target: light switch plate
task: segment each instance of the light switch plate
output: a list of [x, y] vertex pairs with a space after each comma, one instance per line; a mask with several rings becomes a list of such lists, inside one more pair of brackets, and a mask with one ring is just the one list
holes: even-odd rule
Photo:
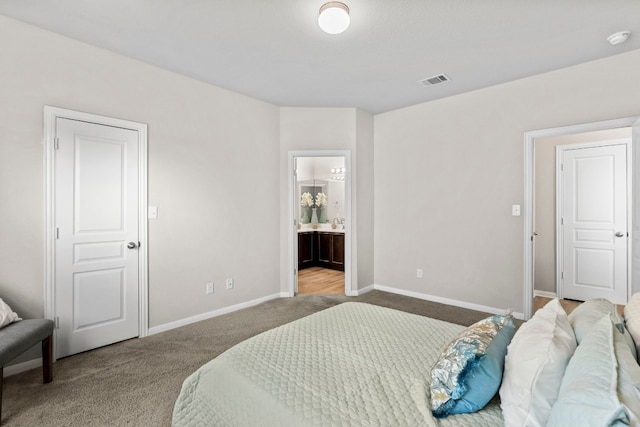
[[515, 216], [520, 216], [521, 214], [521, 212], [520, 205], [512, 205], [512, 215]]
[[149, 206], [148, 209], [148, 218], [151, 219], [157, 219], [158, 215], [158, 207], [154, 206]]

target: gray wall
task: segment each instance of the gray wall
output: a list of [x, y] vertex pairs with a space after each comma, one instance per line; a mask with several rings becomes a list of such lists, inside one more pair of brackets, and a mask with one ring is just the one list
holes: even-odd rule
[[288, 151], [313, 150], [349, 150], [351, 157], [351, 165], [345, 165], [351, 172], [352, 222], [352, 243], [351, 250], [352, 272], [352, 290], [358, 290], [373, 284], [373, 139], [373, 115], [353, 108], [280, 108], [280, 197], [281, 229], [280, 240], [281, 270], [281, 292], [288, 293], [289, 273], [288, 261], [290, 256], [287, 231], [289, 227], [288, 220]]
[[[24, 318], [43, 316], [44, 272], [44, 230], [43, 105], [49, 105], [146, 123], [149, 131], [148, 163], [149, 205], [159, 207], [159, 219], [149, 221], [149, 323], [151, 327], [280, 292], [278, 243], [279, 239], [279, 107], [206, 84], [0, 16], [0, 50], [2, 54], [0, 73], [0, 290], [0, 295]], [[235, 277], [235, 289], [227, 292], [222, 285], [226, 277]], [[216, 293], [205, 295], [205, 282], [216, 282]], [[260, 207], [260, 217], [256, 218], [256, 207]]]
[[[496, 308], [514, 308], [518, 313], [523, 311], [523, 268], [524, 228], [523, 217], [511, 216], [511, 204], [524, 204], [524, 132], [640, 115], [640, 50], [624, 54], [375, 116], [374, 136], [375, 160], [375, 261], [374, 276], [376, 284], [393, 287], [404, 291], [473, 303]], [[416, 268], [424, 268], [424, 279], [416, 279]]]
[[[640, 51], [633, 52], [375, 116], [351, 108], [281, 108], [175, 74], [0, 16], [0, 48], [3, 54], [0, 70], [0, 189], [0, 296], [24, 317], [43, 316], [44, 219], [42, 109], [45, 104], [141, 122], [149, 124], [149, 204], [159, 207], [159, 219], [149, 222], [150, 327], [225, 307], [287, 290], [287, 151], [292, 150], [350, 150], [352, 155], [353, 235], [353, 278], [356, 290], [375, 283], [409, 292], [523, 311], [523, 217], [511, 217], [511, 204], [523, 204], [523, 135], [526, 131], [640, 115]], [[205, 282], [223, 283], [225, 277], [235, 277], [235, 290], [205, 295]], [[424, 269], [424, 279], [415, 278], [416, 267]], [[261, 206], [260, 222], [255, 218], [255, 206]]]

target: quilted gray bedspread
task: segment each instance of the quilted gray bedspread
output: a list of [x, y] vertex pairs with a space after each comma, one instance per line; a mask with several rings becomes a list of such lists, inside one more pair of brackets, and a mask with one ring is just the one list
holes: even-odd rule
[[433, 418], [430, 409], [430, 372], [441, 351], [465, 327], [441, 321], [386, 308], [350, 301], [268, 331], [240, 343], [203, 366], [185, 380], [174, 408], [173, 425], [177, 427], [186, 426], [437, 426], [448, 427], [465, 426], [484, 427], [505, 425], [497, 398], [479, 413], [456, 415], [440, 420]]

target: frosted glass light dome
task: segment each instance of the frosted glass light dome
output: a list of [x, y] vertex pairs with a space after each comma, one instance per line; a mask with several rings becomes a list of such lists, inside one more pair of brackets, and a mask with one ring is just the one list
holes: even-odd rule
[[319, 13], [318, 24], [323, 31], [329, 34], [339, 34], [345, 31], [350, 26], [350, 21], [349, 8], [344, 3], [338, 2], [328, 2], [321, 7]]

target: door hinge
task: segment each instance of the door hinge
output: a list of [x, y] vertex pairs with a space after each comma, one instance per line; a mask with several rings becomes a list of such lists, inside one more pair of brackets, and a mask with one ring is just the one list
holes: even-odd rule
[[54, 139], [54, 148], [55, 150], [59, 150], [59, 139], [60, 138], [56, 137]]
[[564, 280], [564, 272], [561, 272], [561, 279]]
[[56, 227], [56, 239], [59, 239], [59, 229], [60, 228]]
[[57, 315], [55, 318], [55, 329], [59, 329], [59, 318]]

